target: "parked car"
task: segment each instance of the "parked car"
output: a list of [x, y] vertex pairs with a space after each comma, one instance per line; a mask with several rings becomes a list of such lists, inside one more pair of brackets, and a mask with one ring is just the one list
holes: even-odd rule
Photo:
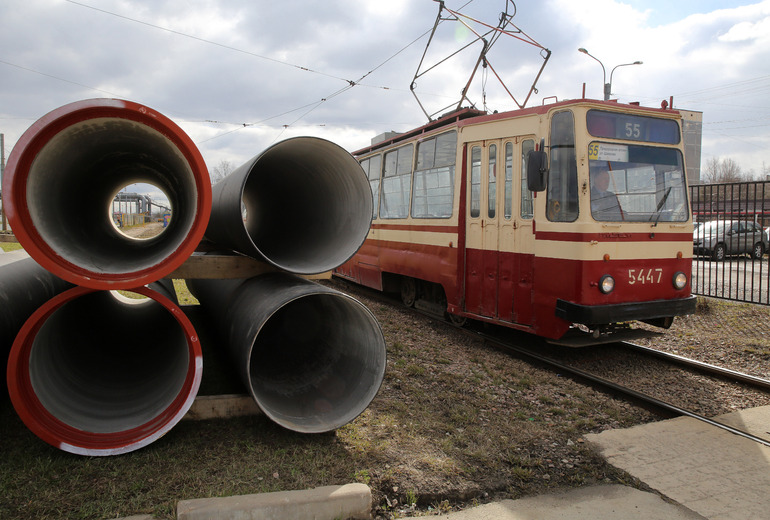
[[693, 253], [709, 256], [715, 260], [721, 261], [730, 255], [749, 254], [760, 260], [769, 247], [768, 237], [764, 230], [758, 225], [750, 221], [724, 220], [717, 220], [703, 223], [697, 227], [693, 234]]

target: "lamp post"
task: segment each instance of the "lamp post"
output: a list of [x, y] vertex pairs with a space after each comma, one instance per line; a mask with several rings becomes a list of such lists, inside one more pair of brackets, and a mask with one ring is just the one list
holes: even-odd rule
[[616, 66], [611, 70], [609, 83], [606, 80], [606, 70], [602, 62], [592, 55], [584, 48], [579, 48], [578, 51], [585, 54], [590, 57], [596, 61], [601, 65], [603, 72], [603, 84], [604, 100], [609, 100], [611, 93], [612, 76], [615, 70], [620, 67], [625, 66], [636, 65], [640, 65], [644, 63], [641, 61], [635, 61], [631, 63], [620, 64]]

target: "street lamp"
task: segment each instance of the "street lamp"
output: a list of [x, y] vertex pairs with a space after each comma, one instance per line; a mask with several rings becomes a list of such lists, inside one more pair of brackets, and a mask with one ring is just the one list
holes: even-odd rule
[[637, 61], [630, 63], [621, 64], [614, 67], [611, 71], [610, 78], [609, 82], [606, 81], [606, 70], [602, 62], [592, 55], [584, 48], [579, 48], [578, 51], [585, 54], [598, 62], [602, 66], [603, 76], [604, 100], [609, 100], [611, 92], [612, 76], [614, 72], [618, 67], [634, 65], [640, 65], [644, 63], [641, 61]]

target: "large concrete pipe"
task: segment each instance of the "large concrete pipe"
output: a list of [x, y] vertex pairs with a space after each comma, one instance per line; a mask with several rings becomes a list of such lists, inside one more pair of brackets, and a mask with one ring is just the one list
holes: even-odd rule
[[202, 373], [202, 356], [199, 340], [191, 323], [160, 284], [151, 284], [156, 290], [147, 287], [133, 288], [133, 292], [148, 297], [142, 300], [130, 300], [113, 291], [99, 291], [79, 286], [59, 294], [38, 309], [25, 323], [14, 342], [8, 361], [7, 379], [12, 404], [25, 425], [42, 440], [64, 451], [82, 455], [103, 456], [130, 452], [149, 444], [170, 430], [189, 409], [198, 391]]
[[334, 430], [350, 422], [365, 410], [377, 393], [383, 380], [386, 362], [385, 342], [377, 320], [365, 306], [347, 295], [310, 281], [284, 273], [269, 273], [242, 282], [229, 280], [188, 280], [188, 286], [218, 325], [221, 340], [229, 351], [243, 382], [255, 401], [268, 417], [285, 428], [302, 433], [316, 433]]
[[[181, 265], [194, 250], [204, 235], [211, 207], [211, 186], [206, 166], [198, 149], [184, 131], [166, 117], [147, 107], [127, 101], [111, 99], [92, 99], [65, 105], [43, 116], [24, 133], [10, 154], [3, 180], [3, 203], [14, 232], [26, 251], [47, 270], [70, 282], [97, 289], [127, 289], [147, 284], [163, 277]], [[120, 189], [134, 183], [152, 184], [167, 194], [173, 213], [169, 226], [159, 235], [148, 240], [136, 240], [125, 235], [112, 223], [112, 202]]]
[[315, 274], [333, 269], [348, 260], [359, 248], [367, 236], [372, 221], [372, 197], [368, 181], [358, 162], [344, 149], [324, 139], [309, 137], [297, 137], [277, 143], [238, 168], [214, 186], [211, 217], [205, 237], [220, 245], [266, 261], [284, 270], [298, 274]]
[[[41, 267], [31, 258], [27, 257], [23, 258], [15, 252], [0, 257], [0, 360], [3, 368], [14, 340], [26, 320], [34, 313], [36, 309], [54, 296], [70, 288], [71, 284], [57, 277]], [[0, 381], [3, 388], [0, 392], [5, 393], [5, 370], [1, 369]]]

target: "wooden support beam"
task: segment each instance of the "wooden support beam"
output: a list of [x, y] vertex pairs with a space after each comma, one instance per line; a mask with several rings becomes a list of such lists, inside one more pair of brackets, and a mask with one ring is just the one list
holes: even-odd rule
[[[243, 279], [267, 273], [281, 271], [278, 268], [266, 262], [240, 255], [199, 254], [192, 255], [178, 268], [166, 277], [173, 279]], [[331, 272], [314, 275], [304, 276], [309, 279], [327, 279], [331, 278]]]

